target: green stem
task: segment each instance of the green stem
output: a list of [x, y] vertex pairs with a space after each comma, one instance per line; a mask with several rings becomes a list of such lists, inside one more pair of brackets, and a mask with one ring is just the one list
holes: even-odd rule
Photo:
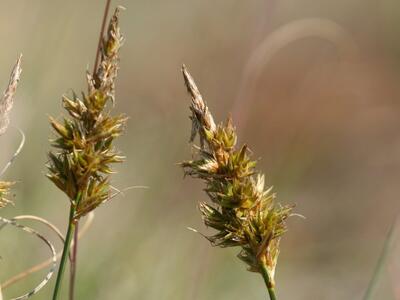
[[275, 290], [273, 281], [265, 265], [266, 264], [260, 263], [261, 273], [262, 276], [266, 285], [270, 299], [271, 300], [277, 300], [275, 293]]
[[73, 240], [73, 244], [71, 258], [70, 267], [70, 271], [69, 292], [69, 300], [74, 300], [75, 290], [75, 282], [76, 274], [77, 262], [78, 244], [78, 240], [79, 222], [77, 221], [76, 220], [75, 229]]
[[62, 255], [58, 272], [52, 300], [57, 300], [60, 292], [61, 291], [61, 287], [62, 279], [64, 274], [65, 268], [69, 253], [71, 243], [74, 233], [76, 226], [74, 219], [75, 214], [77, 206], [76, 203], [79, 203], [81, 198], [81, 193], [78, 193], [76, 200], [75, 205], [71, 205], [70, 211], [68, 228], [66, 237], [65, 238], [64, 246]]

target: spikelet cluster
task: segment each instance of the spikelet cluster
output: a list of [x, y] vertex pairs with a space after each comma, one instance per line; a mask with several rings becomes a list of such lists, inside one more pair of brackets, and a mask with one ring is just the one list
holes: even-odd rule
[[114, 140], [122, 134], [127, 118], [123, 115], [114, 116], [110, 115], [110, 108], [107, 104], [115, 101], [115, 80], [117, 75], [119, 60], [119, 50], [123, 43], [123, 37], [120, 32], [119, 23], [119, 14], [120, 8], [117, 8], [110, 21], [107, 32], [102, 41], [100, 64], [93, 75], [87, 72], [88, 91], [79, 98], [75, 93], [70, 97], [64, 96], [62, 100], [63, 106], [71, 118], [64, 118], [63, 123], [51, 118], [50, 122], [58, 137], [51, 142], [56, 150], [49, 153], [48, 178], [60, 189], [66, 193], [76, 210], [74, 219], [77, 220], [110, 198], [110, 174], [112, 173], [111, 164], [122, 162], [124, 158], [117, 153], [113, 145]]
[[197, 153], [194, 160], [186, 161], [182, 163], [185, 174], [193, 177], [202, 179], [205, 183], [205, 190], [212, 203], [200, 202], [200, 209], [205, 224], [218, 232], [206, 238], [215, 246], [228, 247], [240, 246], [241, 250], [238, 257], [247, 264], [250, 271], [261, 273], [261, 265], [266, 268], [273, 283], [273, 279], [279, 251], [279, 244], [280, 238], [286, 231], [286, 219], [291, 215], [292, 206], [282, 206], [276, 203], [274, 194], [271, 193], [271, 188], [265, 190], [264, 183], [264, 176], [255, 170], [256, 162], [250, 159], [247, 145], [236, 148], [237, 138], [235, 130], [230, 117], [225, 123], [216, 124], [194, 81], [184, 66], [183, 71], [185, 83], [192, 100], [190, 109], [192, 113], [191, 118], [192, 122], [191, 143], [199, 134], [200, 142], [200, 147], [195, 147]]
[[[20, 55], [12, 71], [9, 82], [0, 100], [0, 136], [4, 134], [8, 128], [9, 122], [9, 113], [13, 105], [15, 93], [20, 79], [21, 71], [22, 73], [21, 64], [21, 57]], [[9, 191], [14, 183], [12, 182], [0, 181], [0, 208], [4, 207], [8, 204], [12, 203], [12, 201], [8, 199]]]

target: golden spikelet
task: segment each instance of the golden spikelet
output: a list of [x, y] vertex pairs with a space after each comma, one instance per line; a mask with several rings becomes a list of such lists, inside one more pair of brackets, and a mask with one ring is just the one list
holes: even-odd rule
[[10, 182], [0, 181], [0, 208], [2, 208], [12, 203], [12, 201], [8, 199], [9, 192], [11, 187], [14, 185], [14, 182]]
[[64, 96], [62, 100], [63, 106], [69, 114], [71, 118], [66, 118], [60, 123], [51, 117], [50, 122], [57, 136], [51, 143], [57, 150], [50, 152], [47, 177], [60, 189], [66, 193], [76, 210], [74, 219], [78, 219], [92, 210], [110, 198], [110, 190], [109, 175], [113, 172], [110, 164], [122, 162], [124, 158], [117, 153], [113, 146], [114, 139], [122, 134], [127, 118], [123, 115], [111, 116], [107, 103], [115, 101], [115, 92], [114, 85], [118, 70], [119, 58], [118, 54], [123, 42], [118, 23], [120, 9], [117, 8], [109, 23], [107, 35], [102, 39], [100, 64], [94, 74], [87, 73], [88, 91], [80, 98], [74, 93], [72, 97]]
[[274, 286], [273, 280], [279, 251], [279, 242], [281, 237], [286, 231], [286, 220], [291, 214], [292, 206], [282, 206], [275, 202], [275, 197], [270, 188], [264, 189], [264, 176], [255, 170], [256, 162], [250, 159], [247, 145], [236, 147], [237, 139], [235, 129], [230, 118], [224, 123], [216, 124], [193, 79], [184, 65], [182, 69], [186, 86], [192, 99], [190, 107], [191, 111], [192, 129], [190, 141], [192, 142], [198, 133], [200, 137], [200, 147], [196, 147], [197, 153], [195, 159], [183, 162], [182, 166], [186, 175], [202, 179], [206, 185], [205, 190], [212, 203], [200, 202], [200, 210], [205, 224], [218, 232], [206, 238], [215, 246], [226, 247], [240, 246], [241, 250], [238, 257], [247, 264], [249, 270], [263, 274], [266, 268], [269, 278], [269, 285]]

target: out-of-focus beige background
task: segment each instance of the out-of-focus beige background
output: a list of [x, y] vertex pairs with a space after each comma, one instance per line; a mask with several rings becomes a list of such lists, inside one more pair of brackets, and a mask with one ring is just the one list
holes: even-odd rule
[[[149, 189], [134, 189], [96, 210], [95, 222], [79, 245], [77, 299], [123, 299], [210, 300], [267, 299], [261, 277], [245, 271], [245, 266], [234, 257], [238, 250], [210, 248], [206, 240], [186, 229], [189, 225], [206, 233], [197, 210], [197, 201], [206, 199], [200, 182], [184, 178], [177, 162], [190, 158], [188, 97], [180, 73], [180, 65], [186, 62], [217, 120], [223, 120], [233, 111], [241, 141], [248, 143], [281, 202], [297, 204], [296, 211], [307, 219], [293, 218], [289, 221], [289, 231], [284, 237], [276, 276], [278, 299], [361, 299], [372, 273], [387, 233], [400, 207], [400, 3], [395, 0], [312, 0], [116, 1], [112, 4], [126, 6], [121, 26], [126, 38], [118, 81], [116, 110], [130, 115], [128, 131], [119, 141], [119, 147], [127, 156], [127, 162], [120, 166], [112, 184], [119, 188], [135, 185], [146, 185]], [[45, 165], [51, 131], [48, 124], [48, 116], [62, 117], [61, 95], [72, 88], [78, 92], [85, 89], [85, 70], [92, 67], [105, 1], [17, 0], [1, 0], [0, 5], [0, 86], [5, 87], [12, 66], [19, 52], [23, 53], [23, 74], [12, 115], [12, 125], [24, 130], [27, 137], [26, 147], [4, 178], [18, 181], [15, 191], [15, 206], [1, 210], [1, 216], [10, 217], [20, 214], [33, 214], [44, 217], [58, 225], [64, 232], [68, 213], [68, 199], [45, 178]], [[33, 238], [12, 228], [0, 231], [0, 282], [47, 257], [47, 250]], [[396, 242], [390, 250], [388, 263], [374, 300], [400, 299], [400, 264]], [[5, 163], [18, 143], [17, 131], [12, 128], [0, 141], [0, 163]], [[7, 299], [34, 286], [44, 276], [42, 272], [4, 292]], [[49, 299], [55, 280], [41, 292], [33, 299]], [[59, 249], [61, 244], [51, 237]]]

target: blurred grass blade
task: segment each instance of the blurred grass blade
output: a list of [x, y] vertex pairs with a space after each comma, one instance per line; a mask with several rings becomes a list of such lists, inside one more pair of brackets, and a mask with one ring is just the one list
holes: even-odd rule
[[397, 215], [390, 228], [388, 233], [381, 253], [376, 266], [374, 272], [370, 281], [366, 292], [364, 296], [363, 300], [372, 300], [380, 279], [382, 276], [388, 257], [391, 248], [392, 248], [395, 238], [395, 234], [398, 221], [398, 217]]

